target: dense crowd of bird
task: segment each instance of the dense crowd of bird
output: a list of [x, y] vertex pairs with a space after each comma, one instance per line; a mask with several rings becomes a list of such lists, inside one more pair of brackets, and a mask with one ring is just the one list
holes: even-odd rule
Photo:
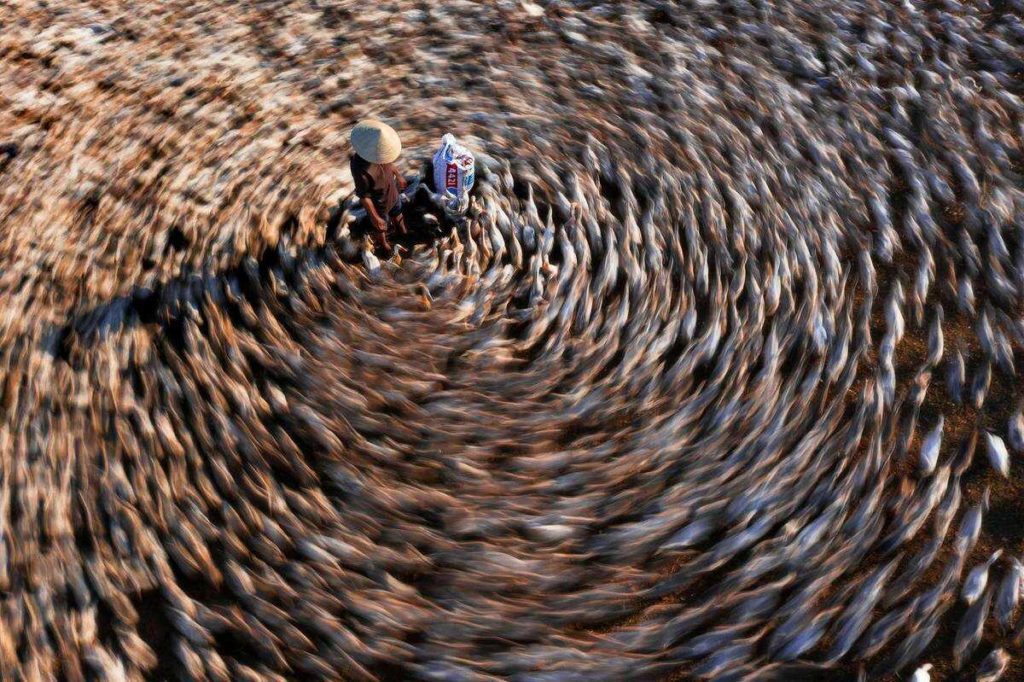
[[[1020, 454], [1024, 449], [1024, 399], [1016, 373], [1024, 346], [1024, 9], [1020, 0], [437, 1], [331, 2], [320, 0], [93, 2], [0, 3], [0, 678], [7, 680], [560, 680], [1020, 679], [1024, 631]], [[404, 138], [403, 170], [414, 175], [446, 131], [477, 152], [477, 184], [467, 216], [405, 250], [381, 254], [361, 239], [347, 166], [349, 127], [368, 114], [389, 121]]]

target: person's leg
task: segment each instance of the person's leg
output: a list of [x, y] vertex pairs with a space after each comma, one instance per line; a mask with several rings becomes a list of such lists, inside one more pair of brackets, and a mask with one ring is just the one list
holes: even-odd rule
[[390, 223], [397, 227], [402, 235], [408, 234], [404, 218], [404, 208], [405, 202], [402, 196], [400, 197], [398, 202], [389, 215], [389, 223]]
[[391, 249], [391, 245], [388, 239], [388, 231], [391, 221], [390, 215], [386, 213], [382, 208], [378, 207], [378, 212], [383, 218], [378, 227], [377, 232], [378, 240], [382, 248], [389, 250]]

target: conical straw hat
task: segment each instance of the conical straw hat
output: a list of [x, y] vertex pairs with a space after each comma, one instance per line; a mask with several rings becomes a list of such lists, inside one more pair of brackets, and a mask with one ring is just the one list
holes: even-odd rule
[[374, 119], [365, 119], [356, 124], [352, 130], [350, 137], [351, 144], [357, 154], [364, 159], [372, 163], [390, 163], [396, 160], [401, 152], [401, 141], [396, 131], [385, 123]]

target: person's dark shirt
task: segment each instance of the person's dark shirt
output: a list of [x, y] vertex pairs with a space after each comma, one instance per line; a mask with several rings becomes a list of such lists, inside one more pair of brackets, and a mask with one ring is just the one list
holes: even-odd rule
[[369, 198], [380, 211], [387, 215], [397, 200], [398, 193], [405, 185], [404, 180], [394, 164], [374, 164], [364, 159], [357, 154], [352, 154], [350, 158], [350, 168], [355, 187], [355, 194], [361, 198]]

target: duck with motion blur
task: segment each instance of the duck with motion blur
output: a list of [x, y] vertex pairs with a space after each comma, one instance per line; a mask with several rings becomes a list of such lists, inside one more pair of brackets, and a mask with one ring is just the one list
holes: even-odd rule
[[355, 187], [355, 192], [379, 236], [381, 244], [385, 249], [392, 249], [387, 237], [389, 228], [395, 227], [403, 234], [407, 233], [403, 213], [403, 191], [406, 187], [406, 182], [394, 163], [401, 153], [401, 141], [396, 131], [388, 125], [376, 119], [364, 119], [353, 127], [349, 140], [354, 151], [350, 158], [350, 168]]

